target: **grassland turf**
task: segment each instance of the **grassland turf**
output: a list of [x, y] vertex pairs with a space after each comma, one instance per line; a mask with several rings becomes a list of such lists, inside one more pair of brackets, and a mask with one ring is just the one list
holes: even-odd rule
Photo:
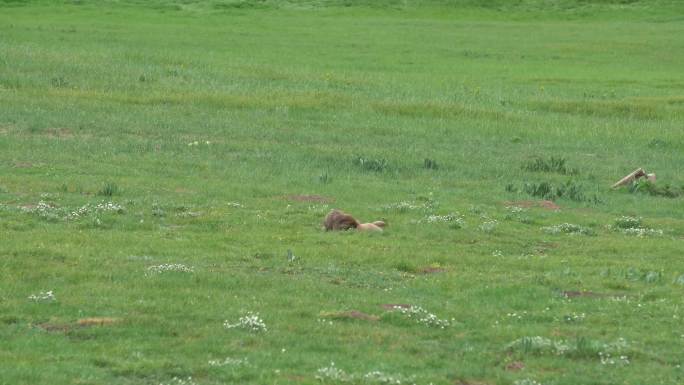
[[[680, 64], [684, 61], [684, 7], [676, 1], [402, 1], [157, 1], [0, 2], [0, 384], [272, 384], [349, 383], [484, 384], [680, 384], [684, 380], [682, 318], [684, 212], [681, 199], [609, 190], [610, 184], [639, 166], [658, 175], [658, 184], [684, 187], [684, 83]], [[319, 225], [333, 206], [365, 220], [385, 219], [390, 226], [383, 234], [325, 233]], [[251, 312], [257, 313], [268, 330], [233, 327]], [[574, 172], [527, 165], [549, 163], [553, 156]], [[544, 183], [563, 196], [531, 196]]]

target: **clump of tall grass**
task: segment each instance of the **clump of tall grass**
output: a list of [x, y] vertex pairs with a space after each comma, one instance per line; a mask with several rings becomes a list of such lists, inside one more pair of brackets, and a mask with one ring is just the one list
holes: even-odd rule
[[684, 186], [679, 188], [667, 184], [660, 186], [648, 180], [643, 179], [634, 181], [629, 187], [629, 192], [635, 194], [639, 193], [654, 196], [672, 198], [677, 198], [684, 195]]
[[663, 230], [658, 229], [654, 229], [647, 227], [643, 226], [642, 222], [642, 218], [638, 217], [626, 216], [621, 216], [615, 220], [613, 225], [606, 226], [613, 229], [626, 235], [630, 235], [639, 237], [652, 236], [659, 236], [663, 235]]
[[110, 182], [107, 182], [102, 185], [102, 187], [98, 190], [97, 195], [102, 196], [110, 196], [116, 195], [120, 193], [120, 190], [118, 186], [114, 183]]
[[[572, 180], [570, 180], [564, 183], [556, 184], [544, 181], [538, 183], [530, 182], [524, 183], [521, 190], [525, 193], [533, 197], [548, 200], [566, 199], [577, 202], [586, 202], [596, 204], [603, 202], [596, 194], [589, 196], [584, 193], [583, 187]], [[505, 190], [508, 192], [516, 193], [520, 191], [514, 184], [507, 184]]]
[[539, 336], [521, 337], [506, 345], [506, 350], [525, 354], [542, 355], [553, 355], [580, 358], [599, 358], [605, 354], [622, 354], [627, 353], [629, 349], [629, 345], [625, 339], [619, 338], [615, 341], [606, 343], [584, 337], [578, 337], [573, 340], [554, 340]]
[[424, 161], [423, 167], [426, 169], [436, 170], [439, 169], [439, 165], [438, 164], [435, 160], [427, 158], [425, 158]]
[[579, 170], [575, 168], [568, 168], [566, 165], [566, 159], [561, 157], [557, 158], [552, 155], [550, 158], [546, 159], [539, 157], [527, 162], [522, 165], [522, 169], [526, 171], [539, 172], [556, 173], [566, 175], [579, 175]]
[[368, 158], [361, 156], [353, 158], [352, 163], [359, 168], [364, 171], [381, 173], [389, 171], [390, 166], [388, 161], [384, 158]]

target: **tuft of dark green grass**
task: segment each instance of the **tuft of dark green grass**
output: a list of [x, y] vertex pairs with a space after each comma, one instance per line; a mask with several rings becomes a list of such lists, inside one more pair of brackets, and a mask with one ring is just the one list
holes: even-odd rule
[[684, 194], [684, 187], [675, 187], [669, 184], [665, 184], [661, 185], [644, 179], [640, 179], [633, 182], [629, 187], [629, 192], [635, 194], [646, 194], [651, 196], [671, 198], [678, 198]]
[[117, 184], [110, 182], [105, 182], [97, 192], [97, 195], [102, 196], [109, 197], [120, 194], [120, 190]]
[[547, 159], [538, 157], [521, 165], [523, 170], [533, 172], [539, 172], [556, 173], [564, 175], [579, 175], [579, 170], [575, 168], [568, 168], [566, 165], [566, 159], [562, 157], [556, 157], [552, 156]]

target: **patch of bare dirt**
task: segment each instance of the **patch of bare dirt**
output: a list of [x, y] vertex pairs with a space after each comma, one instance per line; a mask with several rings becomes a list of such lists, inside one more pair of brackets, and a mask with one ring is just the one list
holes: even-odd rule
[[104, 317], [92, 317], [88, 318], [79, 319], [76, 323], [77, 325], [82, 327], [101, 326], [106, 326], [114, 324], [120, 322], [121, 320], [116, 318]]
[[66, 128], [48, 128], [44, 130], [43, 134], [48, 137], [53, 138], [71, 138], [74, 136], [73, 133], [70, 129]]
[[504, 206], [510, 206], [514, 207], [527, 208], [538, 207], [547, 210], [556, 211], [562, 208], [553, 201], [545, 200], [540, 201], [508, 201], [504, 202]]
[[72, 329], [72, 325], [67, 324], [63, 324], [47, 322], [43, 323], [35, 325], [35, 326], [48, 332], [62, 332], [66, 333]]
[[326, 197], [318, 195], [288, 195], [283, 198], [291, 201], [306, 202], [329, 203], [335, 202], [335, 199], [330, 197]]
[[73, 323], [64, 323], [48, 322], [37, 324], [34, 326], [49, 332], [57, 332], [68, 333], [74, 329], [101, 326], [109, 326], [121, 322], [121, 319], [106, 317], [91, 317], [80, 319]]
[[605, 296], [605, 294], [596, 293], [591, 291], [562, 291], [561, 294], [564, 297], [568, 298], [587, 297], [598, 297]]
[[516, 372], [521, 370], [525, 368], [525, 366], [523, 362], [519, 361], [509, 362], [505, 367], [505, 370], [508, 371]]
[[428, 274], [433, 274], [442, 273], [447, 271], [445, 268], [428, 266], [429, 267], [424, 267], [419, 269], [418, 271], [419, 273]]

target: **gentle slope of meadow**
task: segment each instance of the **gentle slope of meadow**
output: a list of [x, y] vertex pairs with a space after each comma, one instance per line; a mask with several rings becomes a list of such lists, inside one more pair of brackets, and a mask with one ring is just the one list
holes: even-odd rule
[[[0, 340], [0, 384], [414, 383], [419, 384], [678, 384], [682, 382], [683, 209], [684, 105], [682, 4], [672, 1], [424, 1], [156, 1], [0, 2]], [[330, 208], [341, 208], [364, 220], [386, 219], [390, 227], [383, 234], [325, 233], [319, 225]], [[639, 166], [657, 174], [657, 184], [610, 191], [610, 184]]]

